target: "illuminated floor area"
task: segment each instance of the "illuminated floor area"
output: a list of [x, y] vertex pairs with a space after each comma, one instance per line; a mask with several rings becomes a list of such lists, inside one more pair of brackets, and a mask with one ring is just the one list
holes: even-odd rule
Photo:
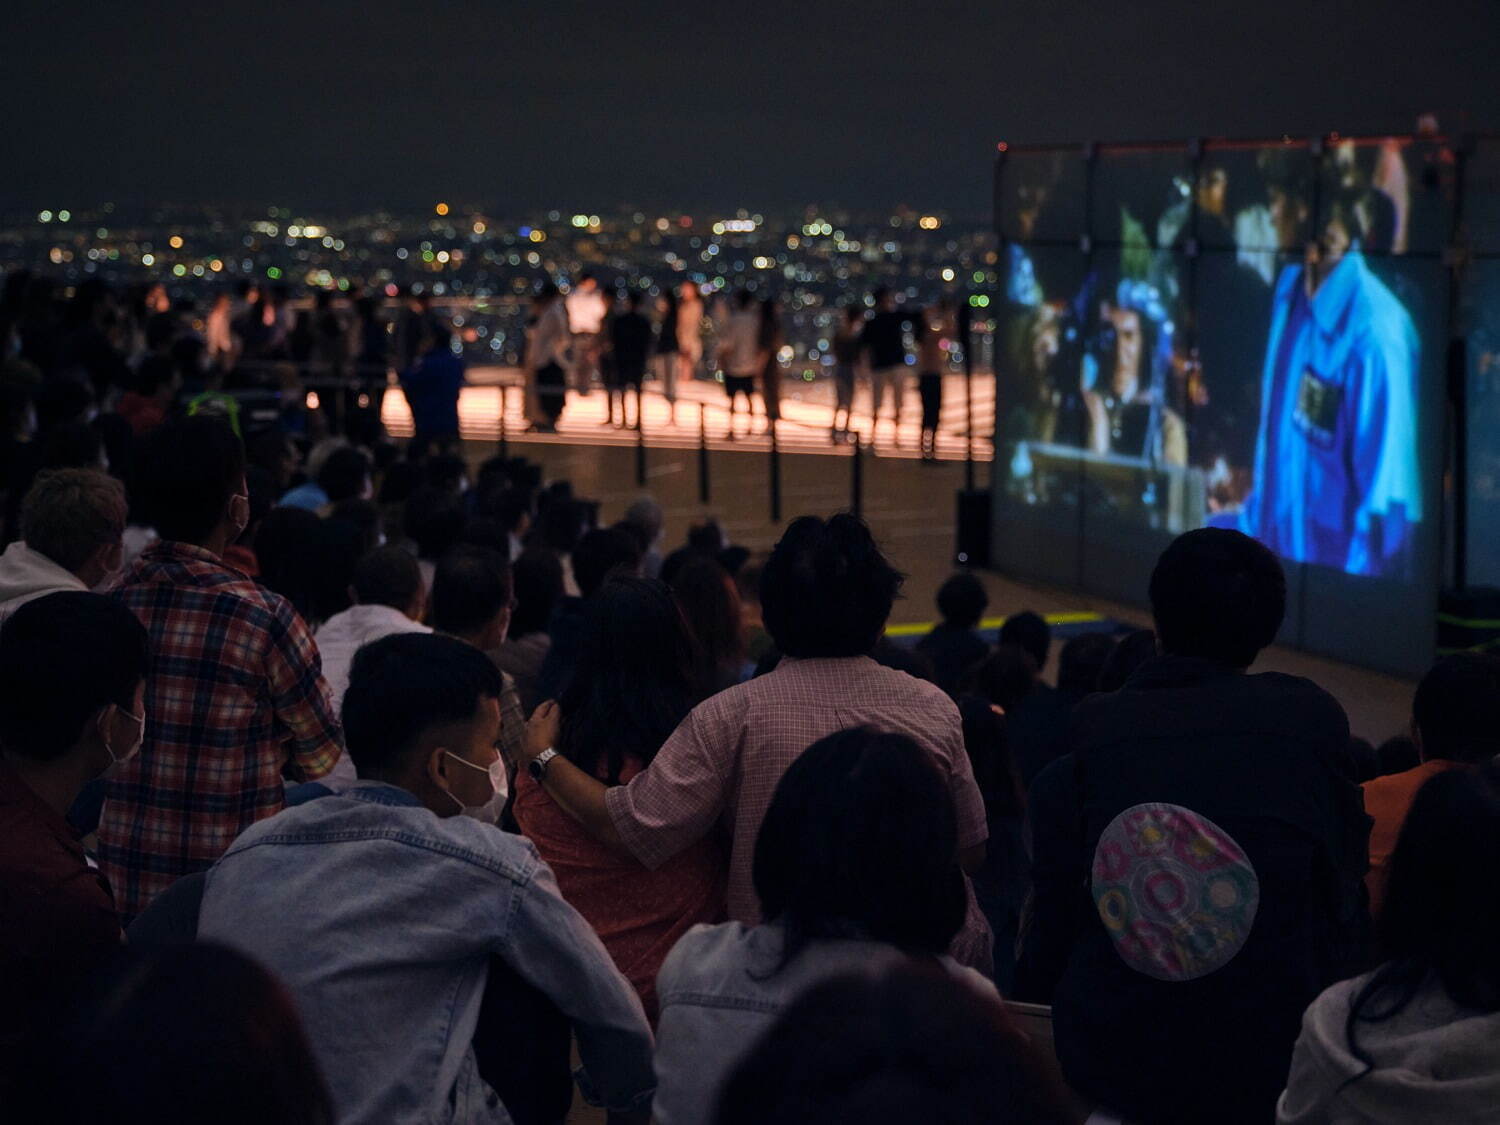
[[[672, 408], [649, 382], [643, 397], [645, 442], [652, 447], [685, 448], [698, 446], [701, 426], [706, 432], [710, 448], [760, 450], [770, 448], [758, 399], [753, 427], [742, 411], [735, 419], [736, 440], [727, 440], [731, 415], [722, 385], [712, 381], [693, 381], [680, 389], [674, 425]], [[459, 402], [461, 432], [469, 440], [498, 441], [501, 401], [504, 390], [506, 436], [518, 439], [525, 428], [521, 374], [516, 368], [472, 368]], [[778, 448], [789, 452], [844, 453], [845, 447], [832, 445], [829, 434], [833, 408], [832, 387], [826, 383], [802, 384], [788, 380], [783, 384], [782, 421], [777, 428]], [[597, 388], [587, 396], [570, 391], [555, 435], [527, 434], [527, 440], [550, 444], [635, 445], [636, 433], [607, 426], [606, 394]], [[967, 448], [965, 380], [957, 375], [946, 375], [936, 455], [943, 460], [964, 460]], [[876, 448], [878, 455], [917, 458], [921, 409], [914, 375], [905, 392], [897, 445], [892, 445], [892, 424], [888, 416], [880, 419]], [[987, 461], [994, 409], [993, 377], [976, 374], [973, 380], [973, 412], [976, 434], [974, 457]], [[384, 400], [382, 418], [388, 430], [396, 437], [411, 436], [411, 416], [403, 395], [391, 393]], [[856, 393], [854, 426], [867, 446], [871, 434], [869, 390], [861, 386]]]

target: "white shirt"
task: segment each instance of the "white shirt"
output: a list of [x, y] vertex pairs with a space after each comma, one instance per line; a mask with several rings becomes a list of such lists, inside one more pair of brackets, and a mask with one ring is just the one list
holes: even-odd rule
[[571, 331], [575, 333], [591, 334], [600, 332], [607, 310], [606, 303], [602, 294], [598, 290], [588, 291], [576, 289], [566, 297], [565, 305]]
[[[384, 637], [399, 633], [431, 633], [430, 628], [412, 620], [399, 610], [384, 605], [356, 605], [335, 615], [318, 628], [314, 636], [321, 657], [323, 674], [331, 693], [336, 714], [341, 714], [343, 698], [348, 687], [350, 670], [355, 655], [360, 648]], [[357, 779], [355, 770], [346, 752], [341, 754], [333, 770], [321, 780], [336, 791]]]

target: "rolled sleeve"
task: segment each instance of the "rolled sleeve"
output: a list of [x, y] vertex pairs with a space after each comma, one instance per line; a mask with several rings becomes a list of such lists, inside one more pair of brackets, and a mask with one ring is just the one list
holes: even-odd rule
[[961, 725], [953, 737], [946, 740], [949, 760], [949, 787], [954, 802], [959, 849], [968, 849], [985, 843], [989, 837], [988, 823], [982, 795], [977, 785], [967, 751], [963, 743]]
[[605, 795], [605, 807], [615, 828], [628, 849], [646, 868], [654, 870], [707, 834], [722, 811], [728, 794], [728, 762], [719, 760], [733, 753], [734, 742], [704, 710], [705, 704], [690, 714], [670, 737], [648, 767], [626, 785], [609, 788]]

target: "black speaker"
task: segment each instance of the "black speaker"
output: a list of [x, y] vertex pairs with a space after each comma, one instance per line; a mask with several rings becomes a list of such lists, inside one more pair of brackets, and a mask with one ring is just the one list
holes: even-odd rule
[[964, 489], [957, 492], [955, 563], [965, 567], [988, 567], [990, 563], [991, 497], [990, 490]]

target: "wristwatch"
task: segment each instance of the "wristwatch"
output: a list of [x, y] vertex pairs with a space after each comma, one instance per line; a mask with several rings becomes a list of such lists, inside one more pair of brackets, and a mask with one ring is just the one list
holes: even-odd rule
[[556, 750], [549, 747], [528, 763], [527, 768], [531, 777], [539, 783], [543, 780], [550, 761], [557, 756]]

